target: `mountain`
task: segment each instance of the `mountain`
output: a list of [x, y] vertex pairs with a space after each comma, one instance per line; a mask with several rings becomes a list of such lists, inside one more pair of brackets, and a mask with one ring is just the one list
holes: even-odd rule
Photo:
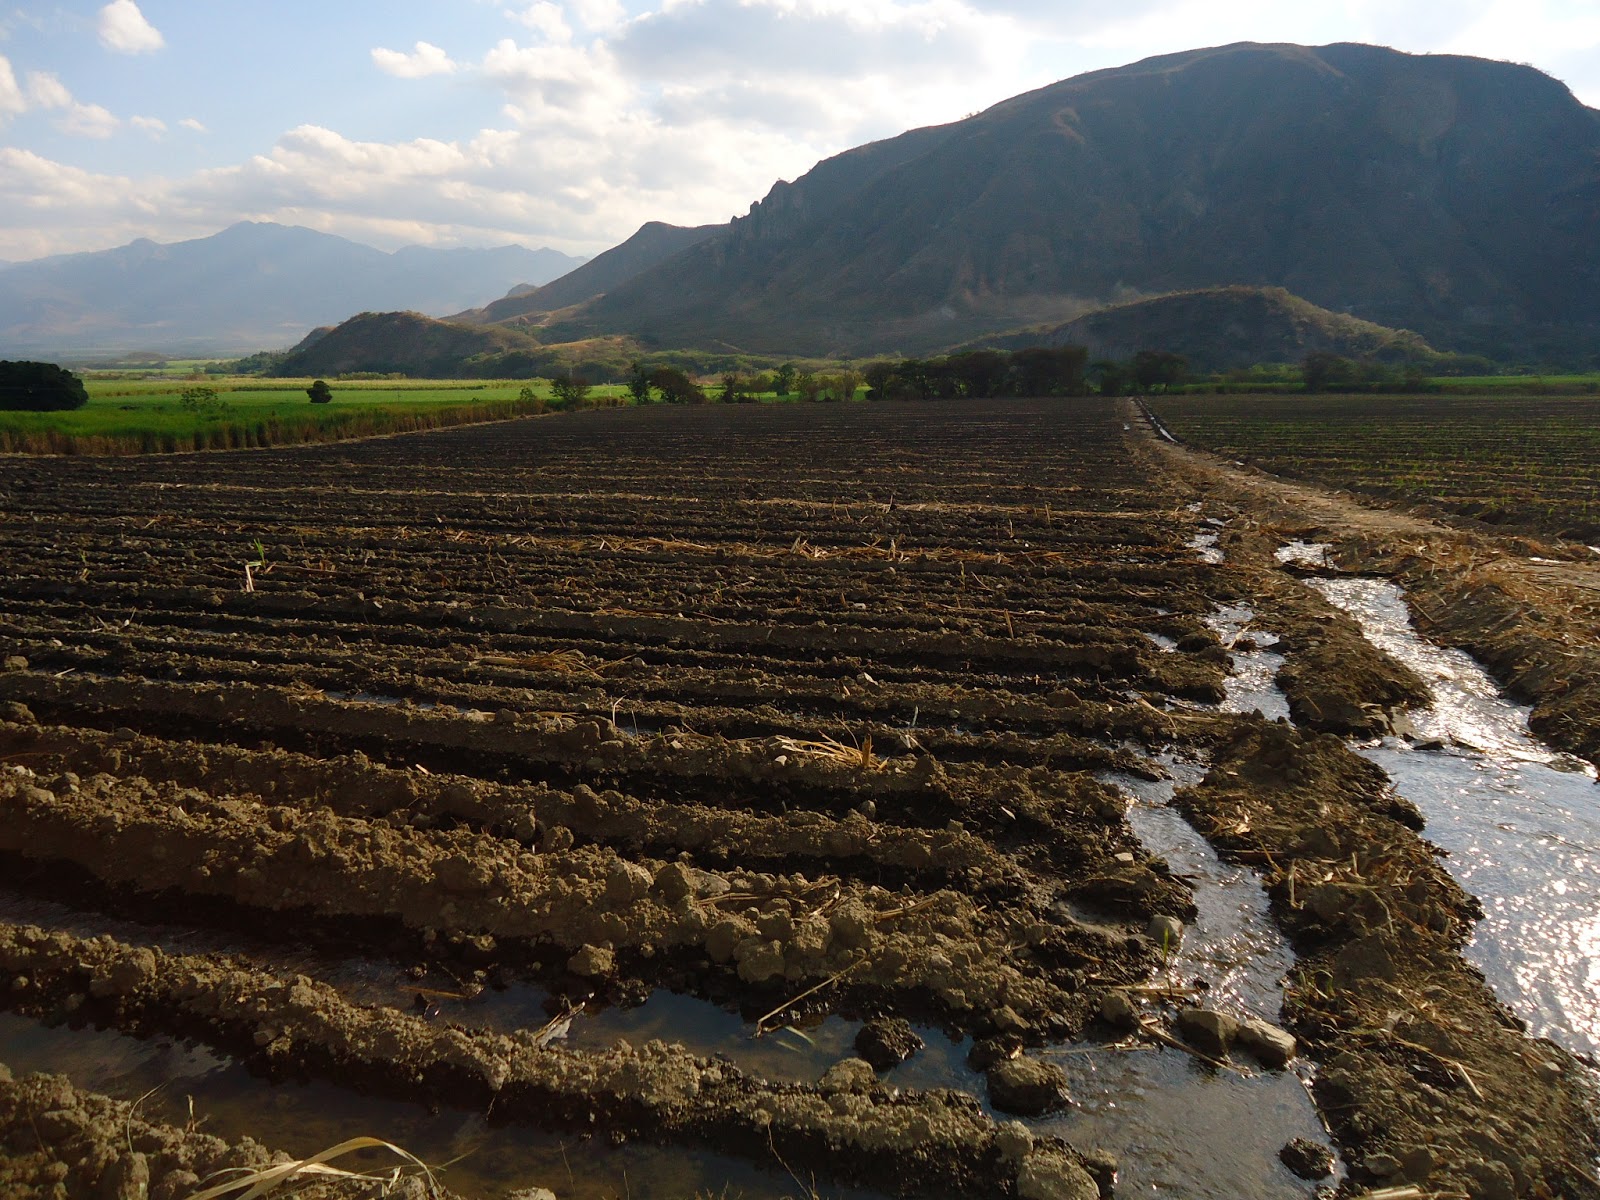
[[984, 339], [982, 346], [1012, 350], [1035, 345], [1082, 345], [1097, 359], [1129, 359], [1141, 350], [1160, 349], [1184, 355], [1192, 370], [1211, 373], [1263, 363], [1296, 363], [1312, 352], [1326, 352], [1355, 359], [1389, 362], [1426, 362], [1440, 356], [1421, 336], [1321, 308], [1280, 288], [1234, 286], [1185, 292], [1106, 307], [1057, 326]]
[[52, 257], [9, 266], [0, 283], [0, 355], [113, 353], [156, 348], [166, 353], [227, 353], [289, 344], [311, 328], [365, 309], [405, 307], [451, 313], [487, 293], [531, 280], [543, 283], [583, 261], [551, 250], [508, 246], [491, 249], [439, 249], [410, 247], [391, 253], [304, 228], [246, 222], [201, 239], [164, 245], [143, 239], [112, 250]]
[[649, 221], [630, 238], [541, 288], [518, 289], [482, 308], [458, 314], [450, 319], [472, 323], [514, 323], [519, 319], [527, 320], [589, 300], [727, 227], [722, 225], [684, 227]]
[[545, 341], [611, 332], [669, 345], [727, 343], [745, 350], [824, 354], [928, 351], [1019, 326], [1063, 321], [1118, 300], [1237, 284], [1285, 288], [1324, 308], [1415, 331], [1441, 347], [1512, 355], [1570, 352], [1593, 343], [1600, 326], [1600, 114], [1579, 104], [1565, 86], [1531, 68], [1458, 56], [1416, 56], [1367, 45], [1300, 46], [1240, 44], [1161, 57], [1078, 77], [1009, 100], [964, 121], [911, 132], [827, 159], [794, 183], [782, 183], [723, 230], [546, 321]]

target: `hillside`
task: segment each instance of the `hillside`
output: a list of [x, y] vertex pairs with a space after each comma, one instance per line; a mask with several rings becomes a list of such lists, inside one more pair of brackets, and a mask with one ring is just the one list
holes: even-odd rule
[[336, 327], [313, 330], [279, 366], [276, 373], [286, 376], [335, 376], [349, 372], [401, 373], [419, 377], [451, 377], [474, 374], [467, 365], [473, 360], [517, 354], [537, 355], [541, 348], [535, 340], [517, 331], [495, 327], [472, 327], [436, 320], [414, 312], [367, 312], [348, 319]]
[[684, 227], [649, 221], [629, 239], [540, 288], [514, 289], [510, 294], [482, 308], [458, 313], [450, 319], [468, 323], [514, 323], [584, 302], [601, 294], [725, 228], [720, 225]]
[[1264, 363], [1294, 363], [1313, 352], [1327, 352], [1350, 358], [1390, 362], [1427, 361], [1438, 354], [1422, 337], [1321, 308], [1278, 288], [1256, 288], [1237, 286], [1170, 294], [1097, 310], [1061, 325], [986, 339], [981, 344], [1005, 350], [1035, 345], [1080, 345], [1088, 348], [1091, 358], [1127, 359], [1144, 349], [1160, 349], [1182, 354], [1195, 371], [1214, 372]]
[[554, 251], [508, 246], [491, 249], [406, 248], [391, 253], [305, 228], [242, 222], [210, 237], [163, 245], [143, 239], [108, 251], [50, 257], [8, 267], [0, 293], [0, 344], [11, 354], [103, 354], [145, 349], [171, 355], [239, 352], [294, 343], [308, 328], [342, 319], [353, 312], [381, 307], [451, 313], [485, 294], [530, 281], [542, 282], [568, 271], [582, 261]]
[[551, 341], [610, 331], [672, 346], [723, 341], [747, 350], [829, 354], [937, 349], [1022, 325], [1065, 321], [1130, 294], [1161, 294], [1237, 284], [1285, 288], [1326, 309], [1416, 331], [1443, 348], [1510, 354], [1570, 352], [1595, 338], [1600, 270], [1600, 114], [1581, 105], [1563, 85], [1531, 68], [1456, 56], [1414, 56], [1371, 46], [1239, 45], [1172, 55], [1078, 77], [1010, 100], [962, 122], [912, 132], [828, 159], [794, 183], [781, 183], [729, 227], [551, 320]]

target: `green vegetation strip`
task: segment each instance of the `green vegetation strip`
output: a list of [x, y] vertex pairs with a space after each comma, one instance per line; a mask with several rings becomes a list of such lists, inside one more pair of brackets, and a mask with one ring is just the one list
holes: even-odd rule
[[334, 381], [332, 402], [312, 405], [306, 391], [312, 380], [208, 379], [200, 382], [167, 379], [88, 379], [89, 403], [78, 410], [50, 412], [0, 411], [0, 453], [129, 454], [231, 449], [333, 441], [519, 417], [551, 409], [548, 385], [529, 386], [529, 381]]

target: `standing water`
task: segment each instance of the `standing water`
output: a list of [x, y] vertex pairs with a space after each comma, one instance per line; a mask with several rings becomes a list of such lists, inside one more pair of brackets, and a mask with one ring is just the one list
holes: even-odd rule
[[[1296, 1179], [1278, 1160], [1278, 1150], [1295, 1137], [1326, 1143], [1327, 1137], [1301, 1077], [1290, 1071], [1217, 1071], [1174, 1049], [1151, 1046], [1124, 1052], [1089, 1044], [1042, 1051], [1066, 1070], [1077, 1105], [1069, 1114], [1035, 1126], [1079, 1142], [1112, 1150], [1122, 1159], [1116, 1190], [1117, 1197], [1171, 1197], [1186, 1200], [1265, 1200], [1316, 1195], [1316, 1185]], [[1204, 767], [1164, 756], [1161, 761], [1173, 778], [1156, 783], [1118, 774], [1101, 776], [1133, 797], [1127, 818], [1145, 847], [1191, 885], [1198, 914], [1155, 982], [1178, 991], [1195, 989], [1202, 1004], [1234, 1014], [1279, 1022], [1284, 979], [1294, 956], [1269, 916], [1265, 895], [1249, 868], [1225, 863], [1170, 805], [1176, 785], [1197, 783]]]
[[1529, 1031], [1579, 1053], [1600, 1054], [1600, 792], [1591, 766], [1540, 744], [1527, 730], [1528, 710], [1505, 699], [1483, 669], [1465, 653], [1427, 643], [1413, 629], [1401, 589], [1384, 579], [1342, 578], [1309, 581], [1331, 602], [1357, 619], [1371, 642], [1415, 671], [1430, 687], [1434, 706], [1409, 714], [1415, 732], [1410, 739], [1387, 738], [1360, 751], [1389, 774], [1397, 791], [1424, 813], [1429, 838], [1451, 854], [1446, 864], [1461, 884], [1481, 900], [1486, 913], [1466, 954], [1485, 974], [1497, 995], [1528, 1023]]
[[[1301, 1075], [1291, 1072], [1218, 1072], [1169, 1047], [1120, 1053], [1073, 1045], [1053, 1054], [1068, 1074], [1079, 1106], [1057, 1126], [1062, 1135], [1115, 1151], [1126, 1164], [1117, 1181], [1118, 1197], [1180, 1197], [1186, 1200], [1248, 1200], [1315, 1195], [1317, 1186], [1294, 1178], [1278, 1160], [1278, 1150], [1294, 1138], [1328, 1142]], [[1116, 773], [1100, 777], [1133, 797], [1127, 818], [1144, 846], [1190, 884], [1198, 913], [1157, 981], [1180, 991], [1197, 988], [1201, 1003], [1239, 1017], [1259, 1017], [1276, 1024], [1281, 1018], [1284, 978], [1293, 965], [1293, 953], [1271, 918], [1266, 897], [1252, 869], [1225, 862], [1170, 804], [1177, 786], [1199, 783], [1205, 766], [1164, 755], [1159, 759], [1170, 778], [1156, 783]], [[1270, 719], [1288, 715], [1287, 702], [1273, 680], [1282, 657], [1271, 650], [1277, 636], [1254, 629], [1255, 612], [1242, 605], [1220, 606], [1206, 621], [1233, 656], [1222, 710], [1261, 713]], [[1198, 548], [1210, 562], [1222, 560], [1213, 533]]]

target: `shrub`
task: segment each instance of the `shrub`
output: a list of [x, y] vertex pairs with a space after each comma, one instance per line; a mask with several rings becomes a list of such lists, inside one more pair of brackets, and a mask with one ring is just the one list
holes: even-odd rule
[[324, 404], [332, 401], [332, 390], [324, 380], [318, 379], [306, 390], [312, 404]]

